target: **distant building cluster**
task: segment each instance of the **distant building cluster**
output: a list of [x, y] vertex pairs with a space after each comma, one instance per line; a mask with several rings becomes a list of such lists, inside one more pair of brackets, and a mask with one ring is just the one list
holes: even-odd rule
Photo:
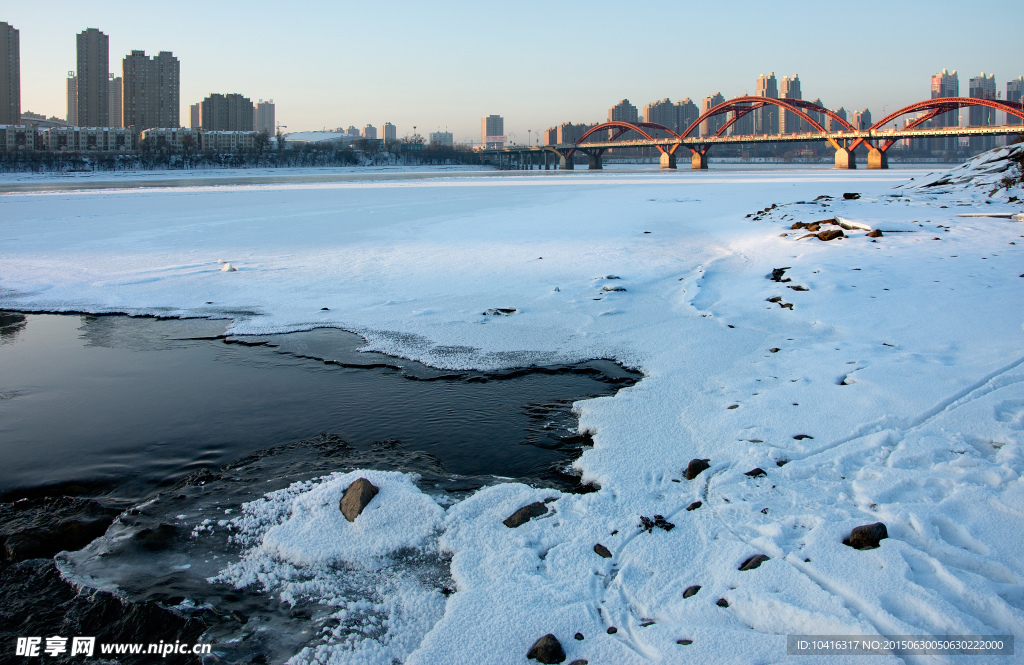
[[[110, 72], [108, 35], [95, 28], [86, 29], [76, 36], [76, 69], [68, 72], [66, 84], [67, 105], [65, 118], [44, 115], [21, 110], [19, 31], [5, 22], [0, 22], [0, 150], [99, 151], [128, 151], [138, 149], [148, 137], [155, 137], [151, 130], [164, 129], [177, 130], [181, 128], [180, 63], [171, 51], [162, 51], [153, 57], [140, 50], [133, 50], [123, 58], [120, 77]], [[254, 136], [264, 132], [270, 137], [276, 132], [274, 100], [253, 102], [239, 94], [212, 94], [204, 100], [190, 107], [190, 127], [203, 133], [196, 135], [196, 147], [216, 150], [218, 145], [249, 146], [260, 141]], [[247, 138], [215, 136], [210, 132], [246, 132], [255, 135]]]

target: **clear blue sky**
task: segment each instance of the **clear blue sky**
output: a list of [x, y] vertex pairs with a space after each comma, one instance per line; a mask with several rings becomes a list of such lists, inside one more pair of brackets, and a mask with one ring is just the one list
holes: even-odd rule
[[778, 78], [799, 73], [805, 99], [820, 97], [828, 108], [871, 109], [873, 116], [928, 97], [930, 76], [943, 68], [958, 70], [963, 95], [971, 76], [994, 71], [1001, 93], [1010, 79], [1024, 74], [1024, 0], [991, 0], [980, 5], [942, 0], [855, 0], [839, 3], [768, 0], [700, 3], [662, 0], [627, 2], [557, 0], [496, 3], [465, 0], [350, 2], [179, 1], [164, 9], [132, 2], [83, 3], [53, 0], [42, 5], [9, 2], [0, 17], [21, 31], [22, 109], [64, 117], [66, 72], [75, 69], [75, 34], [91, 26], [109, 34], [111, 71], [120, 76], [122, 58], [132, 49], [172, 51], [181, 61], [182, 123], [188, 125], [187, 107], [212, 92], [239, 92], [253, 99], [275, 99], [278, 119], [290, 131], [393, 122], [401, 135], [447, 127], [458, 139], [479, 137], [481, 115], [504, 115], [506, 131], [525, 143], [528, 128], [536, 131], [565, 121], [592, 122], [606, 118], [608, 108], [624, 97], [639, 106], [664, 97], [700, 99], [719, 90], [726, 98], [753, 91], [756, 76], [773, 70]]

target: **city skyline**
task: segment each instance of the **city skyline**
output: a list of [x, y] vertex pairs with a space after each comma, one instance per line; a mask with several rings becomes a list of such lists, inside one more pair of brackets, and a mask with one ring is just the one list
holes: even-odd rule
[[[674, 41], [630, 31], [612, 33], [595, 48], [584, 41], [553, 40], [541, 24], [525, 33], [501, 11], [451, 1], [426, 9], [412, 3], [391, 2], [396, 20], [375, 31], [347, 20], [354, 5], [311, 5], [307, 12], [268, 20], [249, 4], [229, 3], [202, 9], [211, 26], [230, 20], [234, 29], [213, 39], [180, 30], [180, 23], [155, 22], [131, 12], [54, 2], [55, 11], [40, 15], [20, 6], [8, 9], [0, 18], [21, 32], [21, 110], [58, 116], [66, 106], [66, 76], [75, 66], [75, 35], [93, 27], [109, 36], [110, 62], [114, 70], [131, 51], [172, 51], [181, 63], [180, 117], [188, 118], [188, 106], [218, 91], [236, 92], [252, 99], [275, 98], [277, 121], [292, 131], [393, 122], [401, 135], [448, 129], [458, 142], [478, 139], [480, 117], [501, 114], [510, 141], [526, 143], [528, 129], [534, 136], [562, 122], [599, 122], [618, 99], [629, 98], [639, 107], [665, 98], [701, 100], [720, 91], [726, 99], [755, 91], [756, 78], [773, 70], [779, 78], [800, 75], [804, 99], [820, 98], [828, 108], [871, 109], [876, 118], [904, 104], [929, 98], [929, 78], [942, 69], [957, 70], [964, 81], [982, 72], [995, 73], [998, 92], [1024, 72], [1024, 64], [1010, 40], [993, 39], [966, 29], [957, 34], [949, 28], [948, 13], [959, 10], [951, 2], [905, 3], [899, 7], [868, 1], [858, 7], [909, 27], [870, 39], [861, 32], [841, 50], [821, 47], [824, 25], [843, 25], [853, 19], [837, 9], [815, 8], [813, 16], [798, 3], [780, 3], [769, 17], [753, 10], [716, 18], [710, 10], [693, 9], [686, 16], [719, 24], [702, 39], [705, 56], [696, 61], [689, 54], [702, 52], [694, 40], [680, 33]], [[567, 2], [562, 8], [583, 18], [600, 12], [600, 3]], [[676, 4], [653, 1], [643, 15], [678, 15]], [[527, 1], [518, 5], [527, 16], [544, 17], [547, 5]], [[994, 2], [995, 11], [1024, 18], [1020, 3]], [[510, 36], [509, 49], [501, 48], [501, 33]], [[807, 40], [791, 39], [794, 33], [807, 33]]]

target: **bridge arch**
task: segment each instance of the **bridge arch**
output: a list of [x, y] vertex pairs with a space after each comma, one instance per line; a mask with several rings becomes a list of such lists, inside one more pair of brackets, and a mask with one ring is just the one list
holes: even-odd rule
[[[668, 128], [656, 123], [641, 122], [635, 123], [630, 123], [623, 121], [609, 121], [597, 125], [586, 131], [575, 143], [576, 147], [567, 152], [565, 156], [570, 157], [574, 154], [575, 150], [584, 148], [583, 143], [587, 138], [596, 133], [611, 129], [618, 129], [616, 133], [608, 139], [613, 141], [629, 131], [635, 131], [648, 140], [654, 141], [659, 140], [644, 130], [653, 129], [669, 133], [672, 138], [678, 139], [680, 135]], [[655, 145], [663, 154], [667, 151], [659, 145]], [[603, 153], [605, 149], [600, 149], [599, 153]]]

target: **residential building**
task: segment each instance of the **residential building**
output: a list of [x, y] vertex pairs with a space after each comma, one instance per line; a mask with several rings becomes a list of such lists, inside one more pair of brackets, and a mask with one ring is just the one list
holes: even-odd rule
[[[771, 103], [753, 111], [753, 131], [748, 133], [762, 135], [779, 133], [779, 108]], [[773, 72], [768, 75], [760, 75], [756, 82], [755, 97], [779, 98], [778, 82]], [[738, 131], [733, 133], [743, 134], [747, 132]]]
[[[1020, 105], [1024, 102], [1024, 76], [1020, 76], [1018, 79], [1007, 82], [1005, 100]], [[1017, 125], [1024, 124], [1024, 120], [1010, 114], [1006, 114], [1006, 124], [1011, 125]], [[1024, 105], [1021, 109], [1024, 110]]]
[[[728, 114], [728, 120], [733, 121], [726, 131], [728, 135], [752, 135], [756, 133], [757, 121], [763, 117], [759, 115], [764, 109], [762, 108], [740, 114], [740, 111], [730, 111]], [[770, 116], [777, 120], [777, 114]]]
[[43, 138], [43, 149], [53, 151], [84, 152], [124, 152], [133, 150], [135, 145], [132, 132], [128, 128], [66, 126], [68, 127], [55, 127], [41, 130]]
[[[950, 72], [944, 68], [941, 73], [934, 75], [931, 79], [931, 99], [945, 97], [959, 97], [959, 84], [956, 70]], [[927, 123], [927, 126], [934, 128], [959, 126], [959, 110], [955, 109], [939, 115]], [[929, 140], [931, 151], [955, 152], [959, 147], [958, 137], [940, 137]]]
[[380, 129], [380, 136], [383, 140], [385, 144], [391, 143], [397, 141], [397, 131], [396, 126], [389, 122], [385, 122]]
[[631, 123], [635, 123], [639, 121], [639, 116], [637, 108], [630, 103], [628, 99], [624, 99], [608, 110], [608, 121], [619, 121]]
[[109, 127], [109, 37], [96, 28], [90, 28], [77, 35], [77, 55], [76, 90], [77, 112], [76, 125], [87, 127]]
[[[836, 132], [847, 131], [847, 128], [830, 116], [826, 116], [824, 125], [827, 132]], [[840, 107], [832, 111], [834, 114], [843, 120], [848, 121], [848, 115], [844, 107]]]
[[149, 57], [142, 50], [133, 50], [123, 61], [123, 72], [124, 126], [133, 128], [137, 133], [152, 128], [180, 126], [180, 62], [170, 51], [161, 51], [157, 56]]
[[354, 126], [350, 125], [347, 130], [348, 131], [345, 132], [351, 136], [359, 137], [360, 135], [359, 129]]
[[69, 70], [66, 83], [67, 97], [67, 124], [71, 126], [78, 126], [77, 78], [74, 72]]
[[[803, 125], [805, 124], [801, 117], [794, 112], [780, 109], [779, 118], [779, 134], [793, 134], [805, 131]], [[783, 77], [779, 86], [779, 98], [787, 100], [801, 100], [802, 96], [800, 82], [798, 75], [791, 77]]]
[[668, 97], [662, 100], [653, 102], [644, 106], [642, 110], [644, 122], [659, 124], [673, 131], [678, 131], [678, 112], [677, 108]]
[[568, 122], [557, 126], [556, 139], [556, 144], [573, 144], [578, 142], [587, 131], [596, 126], [596, 124], [575, 124]]
[[430, 145], [440, 147], [454, 147], [454, 140], [452, 132], [443, 132], [439, 131], [437, 132], [433, 132], [428, 135]]
[[677, 133], [683, 133], [692, 123], [696, 121], [700, 114], [700, 111], [696, 105], [691, 99], [687, 97], [681, 101], [676, 103]]
[[[726, 121], [723, 115], [716, 115], [702, 121], [700, 125], [700, 136], [714, 136]], [[702, 102], [701, 113], [702, 115], [718, 105], [724, 103], [725, 99], [721, 92], [716, 92], [715, 94], [704, 98]]]
[[251, 130], [241, 131], [208, 131], [204, 129], [201, 133], [201, 149], [206, 152], [225, 153], [235, 153], [253, 150], [256, 148], [256, 140], [260, 133]]
[[115, 127], [123, 127], [122, 101], [122, 77], [116, 77], [112, 74], [108, 74], [108, 97], [109, 119], [110, 126]]
[[31, 126], [21, 125], [8, 125], [0, 124], [0, 151], [33, 150], [40, 150], [45, 148], [43, 141], [45, 130], [41, 130]]
[[202, 143], [202, 131], [197, 128], [152, 128], [141, 132], [141, 140], [154, 148], [167, 147], [176, 150], [183, 150], [188, 149], [197, 151], [201, 149]]
[[866, 130], [870, 128], [872, 124], [871, 114], [869, 110], [865, 108], [865, 109], [851, 113], [849, 120], [850, 124], [857, 130]]
[[21, 125], [20, 63], [20, 44], [19, 31], [6, 22], [0, 22], [0, 125]]
[[545, 145], [557, 145], [558, 141], [558, 127], [551, 127], [544, 131], [544, 137]]
[[369, 124], [367, 124], [362, 131], [362, 136], [364, 139], [368, 139], [377, 140], [377, 131], [375, 127]]
[[202, 124], [202, 102], [189, 105], [190, 121], [190, 128], [195, 129], [201, 128]]
[[499, 115], [492, 114], [481, 119], [481, 146], [486, 149], [503, 147], [505, 140], [503, 122], [503, 118]]
[[[816, 122], [824, 128], [826, 124], [826, 115], [822, 112], [816, 112], [809, 109], [805, 109], [805, 112]], [[825, 108], [820, 98], [816, 98], [812, 102], [814, 105]], [[808, 126], [803, 131], [812, 131], [812, 127]]]
[[231, 132], [253, 130], [253, 105], [250, 99], [237, 93], [225, 94], [214, 93], [205, 98], [201, 105], [201, 126], [204, 131]]
[[265, 101], [261, 100], [254, 106], [254, 115], [253, 130], [259, 132], [265, 131], [272, 137], [275, 133], [275, 105], [273, 100]]
[[[983, 71], [979, 76], [969, 79], [969, 97], [977, 99], [996, 100], [996, 84], [994, 74], [986, 75]], [[990, 126], [996, 124], [996, 109], [982, 106], [971, 106], [968, 111], [968, 126]], [[968, 142], [971, 151], [981, 151], [993, 149], [996, 143], [994, 136], [971, 136]]]

